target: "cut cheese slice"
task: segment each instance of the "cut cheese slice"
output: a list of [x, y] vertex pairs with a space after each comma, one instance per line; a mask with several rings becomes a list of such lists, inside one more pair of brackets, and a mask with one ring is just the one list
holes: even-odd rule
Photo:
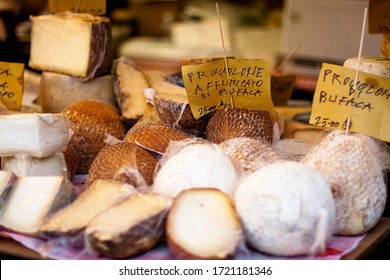
[[57, 211], [69, 204], [77, 197], [77, 190], [71, 182], [66, 180], [61, 176], [50, 176], [44, 177], [36, 176], [34, 177], [19, 177], [12, 188], [0, 217], [0, 224], [6, 228], [21, 233], [34, 235], [38, 234], [41, 224]]
[[114, 88], [118, 104], [121, 111], [121, 116], [127, 120], [137, 120], [145, 114], [147, 110], [147, 101], [143, 91], [150, 86], [144, 75], [136, 66], [134, 62], [130, 59], [125, 57], [121, 57], [114, 61], [114, 68], [113, 72], [114, 82]]
[[63, 153], [58, 153], [52, 156], [41, 158], [37, 158], [29, 155], [21, 154], [9, 157], [3, 157], [1, 164], [1, 169], [11, 171], [16, 174], [17, 177], [24, 176], [63, 176], [69, 179], [66, 165]]
[[111, 35], [110, 22], [108, 18], [104, 17], [93, 16], [88, 14], [79, 14], [67, 12], [51, 15], [31, 16], [31, 44], [29, 66], [34, 69], [52, 71], [88, 79], [105, 73], [109, 73], [111, 69]]
[[73, 236], [83, 231], [89, 222], [97, 215], [111, 206], [117, 204], [135, 191], [134, 187], [123, 182], [112, 180], [97, 180], [88, 188], [71, 204], [56, 213], [45, 223], [40, 228], [42, 234], [47, 237], [66, 236]]
[[72, 104], [82, 100], [99, 100], [110, 104], [116, 107], [116, 101], [113, 88], [112, 76], [110, 75], [101, 76], [84, 82], [82, 79], [75, 77], [58, 73], [45, 71], [43, 72], [40, 84], [40, 101], [43, 112], [54, 113], [59, 113]]
[[28, 154], [39, 158], [53, 155], [58, 152], [65, 151], [70, 138], [67, 119], [61, 114], [53, 114], [28, 113], [24, 114], [18, 114], [4, 115], [0, 116], [0, 130], [2, 134], [0, 138], [0, 156], [11, 156], [22, 153], [23, 154]]
[[16, 175], [9, 171], [1, 171], [0, 169], [0, 211], [1, 211], [7, 198], [10, 191], [16, 179]]

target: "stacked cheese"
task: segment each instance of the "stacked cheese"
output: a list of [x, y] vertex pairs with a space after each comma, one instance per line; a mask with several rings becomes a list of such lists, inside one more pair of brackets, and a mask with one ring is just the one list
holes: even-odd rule
[[29, 67], [43, 71], [41, 83], [40, 97], [43, 111], [57, 113], [76, 101], [88, 99], [94, 99], [104, 101], [111, 104], [116, 105], [113, 89], [111, 75], [107, 75], [111, 69], [111, 32], [109, 18], [66, 12], [53, 15], [44, 15], [31, 17], [32, 28], [31, 33], [31, 51]]
[[[70, 139], [69, 131], [66, 118], [60, 114], [13, 114], [0, 117], [0, 129], [4, 135], [0, 138], [0, 155], [2, 159], [2, 169], [0, 179], [0, 184], [2, 191], [0, 224], [7, 229], [28, 234], [37, 234], [40, 224], [54, 212], [70, 203], [77, 196], [77, 191], [73, 184], [69, 182], [63, 153]], [[13, 181], [17, 175], [16, 182]]]

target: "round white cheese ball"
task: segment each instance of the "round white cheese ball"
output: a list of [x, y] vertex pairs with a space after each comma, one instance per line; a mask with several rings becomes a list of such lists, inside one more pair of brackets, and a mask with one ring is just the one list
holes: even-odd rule
[[221, 148], [214, 144], [206, 143], [189, 145], [185, 147], [166, 161], [156, 175], [153, 187], [154, 192], [175, 196], [183, 190], [193, 188], [216, 188], [230, 195], [233, 195], [237, 175], [232, 163], [228, 156], [224, 154]]
[[278, 256], [289, 256], [313, 254], [324, 249], [327, 241], [331, 238], [335, 223], [335, 206], [330, 189], [324, 179], [313, 169], [298, 162], [286, 161], [276, 161], [243, 178], [239, 184], [234, 196], [236, 207], [243, 224], [248, 244], [260, 252]]

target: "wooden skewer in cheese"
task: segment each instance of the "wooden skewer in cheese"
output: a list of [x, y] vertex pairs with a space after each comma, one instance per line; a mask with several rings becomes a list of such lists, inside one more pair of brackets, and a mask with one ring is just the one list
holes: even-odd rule
[[61, 176], [36, 176], [32, 177], [19, 177], [14, 184], [6, 201], [2, 212], [0, 216], [0, 224], [7, 229], [26, 234], [35, 235], [39, 234], [39, 229], [42, 223], [49, 219], [54, 213], [71, 203], [78, 196], [78, 191], [72, 183]]
[[123, 200], [131, 194], [135, 192], [135, 190], [132, 186], [122, 182], [113, 180], [96, 180], [91, 186], [83, 191], [74, 202], [57, 212], [47, 221], [40, 226], [40, 234], [48, 238], [62, 237], [73, 237], [78, 235], [83, 232], [89, 222], [96, 216], [103, 211]]
[[96, 76], [109, 73], [111, 69], [111, 33], [110, 22], [108, 18], [83, 14], [66, 12], [49, 15], [31, 16], [31, 45], [29, 67], [39, 70], [50, 71], [90, 79]]
[[226, 259], [233, 256], [236, 252], [244, 236], [240, 220], [230, 197], [220, 190], [209, 188], [205, 188], [199, 189], [195, 188], [186, 190], [178, 194], [168, 215], [166, 227], [166, 232], [168, 244], [172, 253], [177, 259]]
[[93, 100], [85, 100], [74, 103], [63, 110], [63, 114], [68, 120], [70, 129], [74, 130], [71, 140], [72, 147], [76, 150], [80, 158], [80, 164], [78, 168], [78, 173], [88, 173], [89, 168], [97, 154], [105, 145], [106, 133], [120, 140], [123, 139], [125, 132], [125, 128], [121, 121], [120, 117], [116, 110], [110, 105], [101, 101]]
[[333, 131], [318, 145], [306, 155], [302, 162], [314, 168], [324, 177], [332, 191], [336, 206], [337, 229], [335, 233], [342, 235], [356, 235], [364, 233], [374, 227], [379, 220], [384, 210], [386, 201], [387, 191], [379, 155], [385, 152], [374, 138], [360, 134], [352, 133], [345, 135], [343, 131]]
[[2, 135], [0, 138], [0, 156], [13, 156], [17, 154], [27, 154], [39, 158], [51, 156], [58, 152], [65, 151], [68, 143], [70, 141], [70, 137], [67, 119], [61, 114], [24, 113], [22, 114], [0, 115], [0, 131], [2, 131]]
[[86, 242], [95, 250], [113, 258], [124, 258], [133, 256], [147, 251], [154, 247], [161, 239], [164, 233], [165, 223], [166, 217], [172, 202], [170, 197], [151, 193], [135, 193], [124, 200], [96, 216], [88, 225], [86, 229]]

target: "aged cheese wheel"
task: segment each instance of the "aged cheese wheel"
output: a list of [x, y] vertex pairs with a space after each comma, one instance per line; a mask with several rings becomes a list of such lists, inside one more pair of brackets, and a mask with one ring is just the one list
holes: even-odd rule
[[57, 212], [48, 220], [40, 226], [40, 234], [46, 238], [65, 237], [72, 237], [83, 233], [84, 230], [90, 221], [101, 212], [122, 201], [131, 194], [135, 192], [135, 189], [131, 186], [123, 182], [112, 180], [96, 180], [92, 185], [81, 193], [74, 202]]
[[97, 251], [113, 258], [124, 258], [133, 256], [147, 251], [154, 247], [161, 239], [164, 233], [165, 223], [167, 214], [172, 202], [170, 197], [149, 193], [136, 193], [131, 195], [121, 202], [104, 211], [95, 217], [88, 225], [86, 231], [86, 241], [91, 247]]
[[204, 132], [209, 116], [205, 116], [198, 119], [195, 119], [191, 111], [188, 100], [187, 96], [184, 94], [175, 93], [157, 92], [154, 97], [154, 102], [156, 107], [157, 113], [160, 118], [161, 122], [166, 125], [186, 131], [193, 134], [198, 134]]
[[332, 191], [336, 206], [337, 228], [335, 233], [342, 235], [355, 235], [364, 233], [374, 227], [379, 220], [384, 210], [386, 200], [387, 190], [381, 166], [381, 162], [378, 155], [382, 152], [376, 140], [368, 136], [355, 133], [350, 133], [346, 136], [344, 131], [332, 131], [325, 139], [306, 155], [302, 162], [314, 168], [324, 177]]
[[72, 104], [82, 100], [98, 100], [106, 102], [115, 107], [117, 106], [113, 88], [113, 83], [111, 75], [107, 75], [90, 79], [92, 80], [84, 81], [77, 77], [62, 74], [53, 72], [44, 71], [41, 76], [40, 89], [40, 102], [43, 112], [57, 113], [60, 112]]
[[97, 154], [105, 145], [104, 141], [107, 133], [119, 139], [123, 139], [125, 133], [125, 129], [122, 123], [119, 115], [113, 107], [101, 101], [85, 100], [74, 103], [63, 110], [63, 114], [68, 120], [70, 129], [74, 131], [71, 140], [74, 149], [76, 150], [80, 157], [80, 164], [78, 168], [78, 173], [87, 173], [92, 162]]
[[[361, 57], [360, 62], [359, 71], [365, 72], [384, 77], [386, 78], [390, 78], [390, 57]], [[358, 57], [348, 58], [344, 63], [344, 67], [352, 68], [353, 69], [357, 69], [358, 63]]]
[[90, 168], [86, 185], [87, 186], [91, 185], [96, 179], [113, 179], [122, 181], [130, 184], [136, 187], [144, 187], [147, 185], [152, 185], [153, 181], [154, 172], [157, 162], [157, 160], [145, 150], [133, 143], [125, 142], [121, 142], [104, 147], [97, 155]]
[[137, 68], [136, 64], [130, 59], [122, 56], [114, 61], [113, 71], [114, 83], [114, 89], [117, 101], [121, 112], [121, 116], [127, 121], [136, 120], [142, 117], [147, 112], [147, 101], [143, 91], [150, 86], [143, 72]]
[[166, 233], [168, 244], [173, 255], [178, 259], [226, 259], [234, 255], [243, 238], [243, 232], [240, 221], [230, 196], [219, 190], [210, 188], [195, 188], [183, 191], [176, 197], [167, 218]]
[[31, 24], [31, 44], [29, 66], [33, 69], [51, 71], [84, 78], [89, 79], [104, 74], [109, 73], [111, 69], [111, 31], [110, 22], [107, 17], [94, 16], [87, 14], [66, 12], [62, 13], [36, 16], [30, 16]]
[[153, 187], [154, 192], [175, 196], [183, 190], [193, 188], [207, 188], [211, 187], [219, 189], [228, 194], [232, 195], [234, 191], [237, 175], [233, 165], [227, 155], [225, 155], [221, 148], [215, 144], [205, 143], [199, 143], [186, 146], [166, 159], [162, 159], [164, 162], [156, 175]]
[[315, 254], [325, 249], [325, 245], [331, 238], [335, 224], [335, 206], [330, 189], [322, 176], [312, 168], [301, 163], [286, 161], [276, 161], [244, 177], [240, 182], [235, 192], [234, 199], [237, 211], [241, 219], [248, 242], [252, 247], [261, 252], [277, 256], [291, 256]]
[[262, 139], [269, 143], [272, 143], [273, 137], [273, 122], [272, 117], [269, 111], [248, 110], [242, 109], [220, 109], [215, 112], [208, 122], [205, 133], [208, 140], [218, 144], [228, 139], [238, 137], [247, 137], [255, 139]]
[[146, 128], [133, 134], [126, 134], [123, 141], [137, 144], [139, 146], [146, 149], [159, 154], [164, 154], [167, 148], [171, 141], [178, 141], [191, 137], [186, 133], [171, 127], [161, 126], [151, 126], [153, 127]]
[[238, 137], [236, 138], [232, 138], [224, 141], [219, 144], [223, 151], [228, 155], [232, 162], [238, 173], [253, 172], [262, 167], [266, 165], [282, 158], [272, 147], [271, 145], [263, 140], [255, 139], [244, 137]]

